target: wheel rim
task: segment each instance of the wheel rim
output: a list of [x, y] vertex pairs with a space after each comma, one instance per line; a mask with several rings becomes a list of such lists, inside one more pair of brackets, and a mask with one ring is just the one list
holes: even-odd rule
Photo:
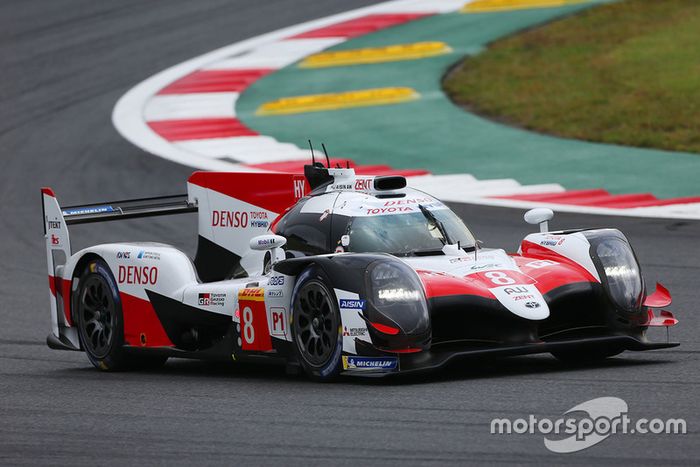
[[334, 304], [327, 288], [318, 281], [311, 281], [300, 288], [294, 303], [296, 313], [294, 324], [296, 343], [303, 358], [309, 363], [315, 366], [320, 366], [326, 363], [331, 356], [337, 344], [338, 326], [338, 319]]
[[80, 321], [86, 347], [91, 354], [100, 358], [107, 355], [112, 344], [116, 320], [115, 304], [109, 286], [101, 276], [94, 275], [85, 279], [80, 298]]

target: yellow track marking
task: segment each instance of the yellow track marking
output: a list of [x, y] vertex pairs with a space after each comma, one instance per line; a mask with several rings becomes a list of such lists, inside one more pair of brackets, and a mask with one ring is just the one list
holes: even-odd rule
[[463, 13], [470, 13], [493, 12], [520, 9], [556, 7], [579, 3], [583, 3], [591, 0], [476, 0], [463, 6], [460, 11]]
[[257, 115], [276, 115], [331, 110], [356, 107], [393, 104], [417, 99], [421, 96], [414, 89], [406, 87], [386, 87], [336, 93], [287, 97], [268, 102], [260, 106], [256, 112]]
[[451, 48], [443, 42], [435, 41], [431, 42], [420, 42], [408, 44], [401, 44], [388, 46], [326, 52], [310, 55], [298, 65], [302, 68], [316, 68], [365, 64], [418, 59], [445, 54], [451, 52]]

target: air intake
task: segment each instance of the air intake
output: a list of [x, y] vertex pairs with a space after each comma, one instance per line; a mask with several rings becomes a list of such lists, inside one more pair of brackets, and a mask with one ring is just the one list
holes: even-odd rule
[[401, 176], [377, 176], [374, 180], [374, 189], [378, 191], [398, 190], [406, 187], [406, 181], [405, 177]]

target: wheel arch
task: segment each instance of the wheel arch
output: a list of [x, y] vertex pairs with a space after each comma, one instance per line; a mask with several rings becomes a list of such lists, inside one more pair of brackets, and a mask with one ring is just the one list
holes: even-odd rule
[[77, 289], [74, 286], [84, 270], [91, 261], [95, 260], [99, 260], [107, 264], [104, 258], [98, 254], [92, 251], [88, 251], [81, 255], [70, 273], [70, 296], [67, 302], [70, 307], [70, 315], [72, 323], [76, 323], [76, 318], [75, 313], [76, 307], [75, 301], [76, 297], [74, 295]]

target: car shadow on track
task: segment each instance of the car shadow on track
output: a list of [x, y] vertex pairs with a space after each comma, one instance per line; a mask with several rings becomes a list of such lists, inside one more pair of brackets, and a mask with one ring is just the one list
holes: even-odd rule
[[[399, 385], [427, 384], [441, 382], [491, 379], [524, 376], [575, 374], [590, 371], [600, 371], [675, 363], [672, 359], [657, 354], [656, 356], [634, 357], [622, 356], [605, 360], [594, 364], [577, 365], [565, 364], [548, 355], [511, 357], [496, 359], [464, 360], [450, 365], [442, 370], [426, 373], [388, 375], [384, 377], [342, 376], [335, 384], [392, 386]], [[132, 379], [146, 378], [152, 381], [161, 377], [176, 378], [230, 379], [234, 380], [249, 379], [283, 383], [283, 381], [315, 383], [302, 374], [287, 374], [281, 365], [258, 365], [247, 363], [219, 362], [209, 362], [193, 360], [171, 359], [164, 367], [156, 370], [137, 370], [119, 373], [121, 379]], [[72, 369], [64, 369], [58, 371], [76, 374], [96, 376], [100, 374], [90, 366]]]

